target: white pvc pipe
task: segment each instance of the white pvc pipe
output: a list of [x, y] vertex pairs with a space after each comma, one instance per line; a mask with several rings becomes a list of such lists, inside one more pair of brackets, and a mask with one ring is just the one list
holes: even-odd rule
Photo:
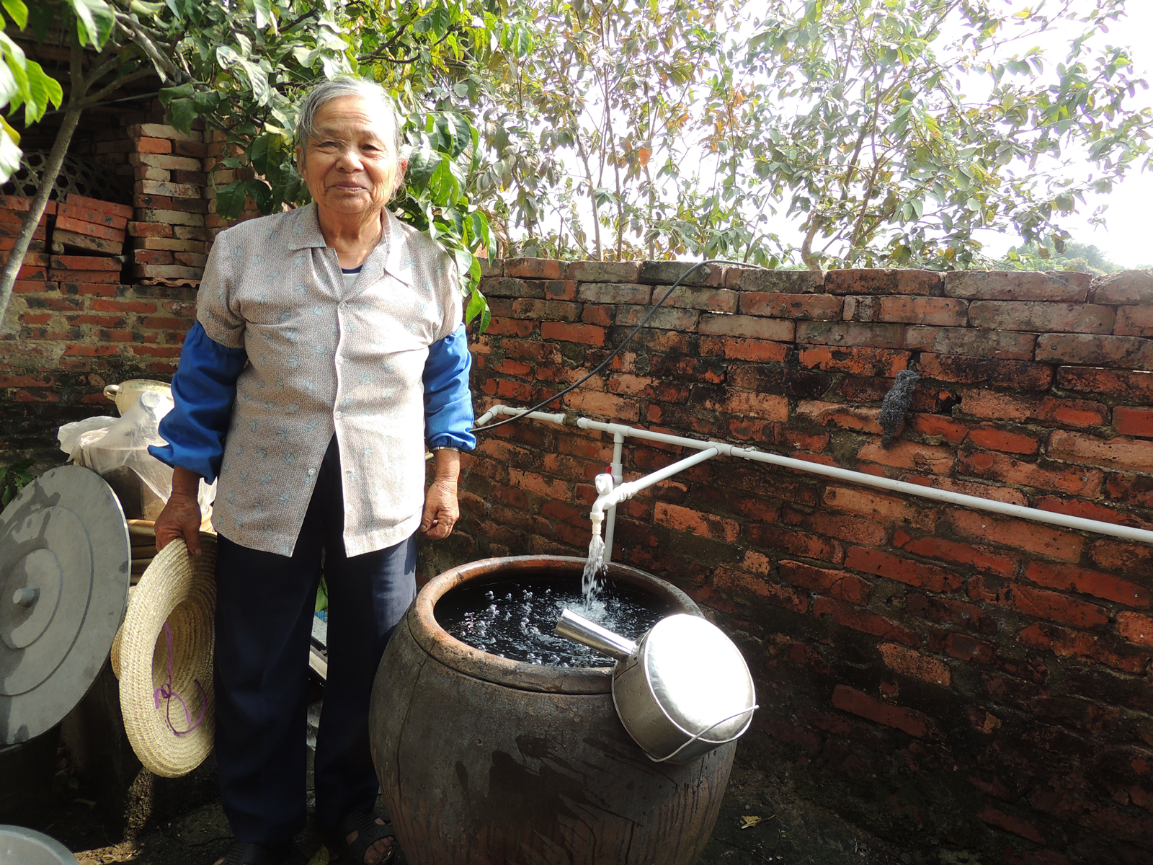
[[[613, 479], [614, 487], [620, 485], [623, 481], [623, 449], [624, 435], [614, 434], [614, 449], [610, 472]], [[615, 530], [616, 504], [607, 510], [606, 518], [604, 563], [607, 565], [611, 560], [611, 554]]]
[[633, 497], [636, 493], [695, 465], [717, 456], [721, 452], [713, 446], [635, 480], [616, 486], [612, 491], [599, 496], [592, 506], [591, 515], [603, 513], [606, 507], [614, 507], [621, 502]]
[[[931, 500], [1077, 530], [1086, 531], [1153, 545], [1153, 531], [1078, 517], [890, 479], [854, 471], [740, 447], [721, 442], [696, 440], [579, 418], [574, 424], [581, 428], [601, 431], [644, 440], [656, 441], [698, 449], [715, 448], [719, 454], [768, 463], [795, 470]], [[533, 412], [527, 417], [558, 423], [574, 423], [565, 416]], [[491, 414], [522, 415], [523, 411], [500, 405], [491, 408]]]

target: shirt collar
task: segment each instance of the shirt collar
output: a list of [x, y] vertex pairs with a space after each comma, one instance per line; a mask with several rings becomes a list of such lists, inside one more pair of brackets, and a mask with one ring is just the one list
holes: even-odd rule
[[[405, 241], [409, 229], [385, 207], [386, 230], [378, 243], [363, 262], [362, 271], [368, 271], [367, 276], [372, 280], [378, 279], [384, 271], [406, 285], [411, 285], [411, 262]], [[317, 205], [313, 202], [287, 213], [291, 222], [288, 245], [290, 249], [323, 248], [327, 246], [319, 225]]]

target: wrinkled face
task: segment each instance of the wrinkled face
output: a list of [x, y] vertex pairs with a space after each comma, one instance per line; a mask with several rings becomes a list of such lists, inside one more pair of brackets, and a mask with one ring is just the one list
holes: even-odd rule
[[375, 104], [357, 96], [343, 96], [326, 101], [316, 112], [314, 122], [315, 137], [296, 150], [301, 174], [313, 198], [323, 210], [349, 215], [375, 213], [383, 208], [403, 178], [406, 163], [399, 159], [392, 145], [393, 131], [387, 115]]

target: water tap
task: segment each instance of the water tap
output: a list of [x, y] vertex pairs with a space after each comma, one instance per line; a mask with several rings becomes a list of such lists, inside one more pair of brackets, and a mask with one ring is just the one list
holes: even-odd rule
[[614, 487], [614, 482], [611, 473], [601, 473], [596, 476], [595, 481], [596, 493], [600, 496], [610, 493]]

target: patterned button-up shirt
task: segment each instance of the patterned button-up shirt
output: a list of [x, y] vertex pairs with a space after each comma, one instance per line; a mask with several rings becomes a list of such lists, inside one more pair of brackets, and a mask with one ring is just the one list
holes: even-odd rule
[[425, 496], [423, 376], [429, 345], [453, 333], [462, 321], [462, 308], [456, 270], [451, 259], [437, 243], [388, 214], [382, 239], [368, 255], [351, 290], [346, 290], [336, 250], [326, 247], [314, 205], [241, 223], [218, 235], [207, 263], [199, 294], [197, 319], [210, 339], [226, 347], [247, 349], [248, 364], [237, 381], [235, 402], [221, 466], [213, 521], [217, 529], [232, 541], [251, 548], [291, 556], [328, 442], [336, 433], [343, 475], [345, 554], [353, 556], [388, 547], [408, 537], [418, 527]]

